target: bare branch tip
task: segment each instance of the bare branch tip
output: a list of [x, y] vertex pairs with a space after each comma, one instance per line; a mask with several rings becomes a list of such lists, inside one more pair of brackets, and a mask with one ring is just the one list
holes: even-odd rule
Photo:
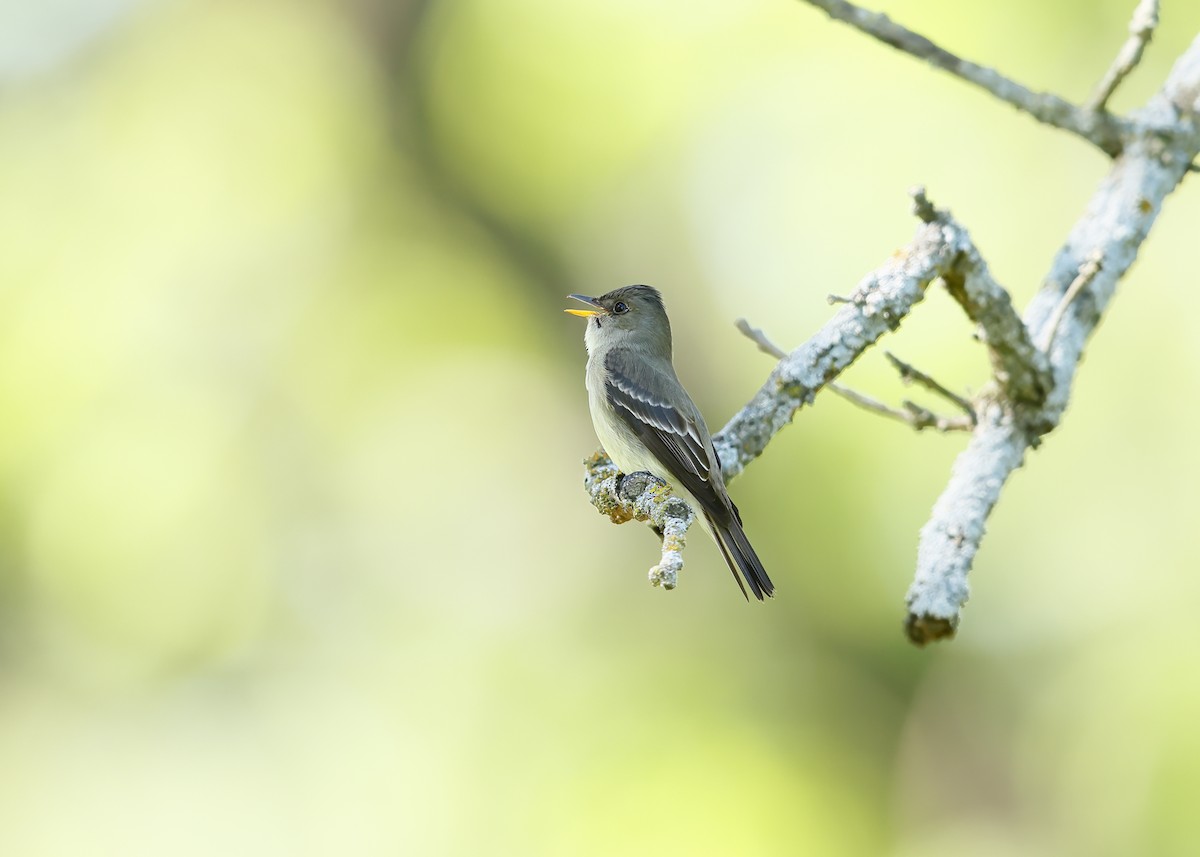
[[1129, 29], [1130, 35], [1143, 37], [1148, 41], [1154, 29], [1156, 29], [1159, 23], [1160, 4], [1159, 0], [1141, 0], [1136, 8], [1130, 22]]
[[752, 326], [745, 318], [740, 318], [735, 321], [735, 325], [739, 331], [757, 345], [759, 350], [778, 359], [783, 359], [787, 357], [787, 353], [768, 338], [763, 330]]
[[1120, 49], [1112, 64], [1096, 87], [1094, 93], [1085, 106], [1085, 110], [1097, 113], [1106, 113], [1108, 101], [1121, 83], [1138, 65], [1159, 21], [1159, 0], [1141, 0], [1135, 9], [1128, 27], [1129, 37]]
[[863, 409], [908, 425], [916, 431], [932, 428], [942, 433], [953, 431], [970, 431], [974, 426], [973, 418], [940, 416], [925, 408], [907, 400], [902, 403], [902, 409], [897, 409], [845, 386], [830, 382], [827, 387], [837, 395]]
[[940, 640], [954, 638], [957, 626], [957, 619], [950, 619], [928, 615], [918, 615], [909, 613], [905, 623], [905, 632], [911, 642], [923, 648], [926, 644]]
[[912, 213], [924, 223], [933, 223], [937, 218], [938, 214], [936, 208], [928, 199], [924, 185], [918, 185], [909, 189], [909, 194], [912, 200]]
[[669, 591], [674, 590], [678, 584], [678, 570], [674, 568], [666, 567], [666, 562], [651, 568], [649, 574], [649, 581], [653, 587], [660, 588]]

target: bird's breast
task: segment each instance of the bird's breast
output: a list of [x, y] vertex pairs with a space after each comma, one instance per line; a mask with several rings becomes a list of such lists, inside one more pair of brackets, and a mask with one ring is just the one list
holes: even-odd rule
[[589, 405], [595, 432], [605, 452], [622, 473], [627, 474], [642, 471], [649, 472], [669, 483], [673, 483], [669, 473], [652, 455], [608, 399], [602, 369], [589, 363], [586, 381], [589, 397]]

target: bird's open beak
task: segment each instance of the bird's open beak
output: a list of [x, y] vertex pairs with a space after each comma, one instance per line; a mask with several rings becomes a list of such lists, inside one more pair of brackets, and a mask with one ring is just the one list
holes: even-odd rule
[[582, 310], [584, 309], [567, 309], [563, 311], [576, 316], [585, 317], [590, 317], [602, 314], [606, 312], [603, 306], [594, 298], [578, 294], [570, 294], [569, 298], [579, 301], [594, 307], [594, 309]]

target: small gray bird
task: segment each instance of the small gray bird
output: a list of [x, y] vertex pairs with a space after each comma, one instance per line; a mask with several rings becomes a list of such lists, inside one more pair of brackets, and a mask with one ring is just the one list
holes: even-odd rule
[[672, 343], [670, 325], [660, 293], [648, 285], [634, 285], [616, 289], [597, 298], [574, 294], [568, 296], [589, 305], [589, 310], [569, 309], [565, 312], [588, 319], [585, 336], [588, 355], [586, 383], [592, 420], [602, 447], [623, 474], [646, 471], [661, 479], [690, 503], [719, 547], [744, 596], [742, 578], [759, 601], [774, 594], [774, 586], [744, 532], [738, 510], [729, 497], [708, 428], [703, 417], [676, 376], [672, 363]]

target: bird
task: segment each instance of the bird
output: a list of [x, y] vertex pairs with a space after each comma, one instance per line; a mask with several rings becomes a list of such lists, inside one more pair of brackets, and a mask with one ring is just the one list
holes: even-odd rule
[[641, 284], [621, 287], [596, 297], [572, 293], [569, 298], [584, 303], [588, 309], [566, 309], [567, 313], [587, 319], [584, 339], [588, 356], [585, 377], [592, 422], [603, 449], [622, 473], [650, 472], [688, 502], [717, 546], [747, 601], [747, 587], [759, 602], [774, 595], [774, 586], [745, 533], [739, 511], [727, 492], [719, 459], [704, 418], [675, 374], [670, 323], [660, 291], [650, 286]]

